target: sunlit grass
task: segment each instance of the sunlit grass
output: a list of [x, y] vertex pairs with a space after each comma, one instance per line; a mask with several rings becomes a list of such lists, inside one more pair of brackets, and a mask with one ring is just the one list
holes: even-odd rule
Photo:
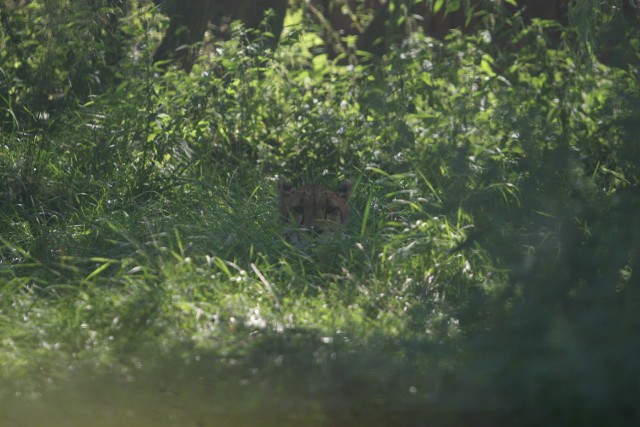
[[[232, 39], [207, 48], [191, 73], [154, 69], [139, 52], [121, 64], [121, 81], [80, 106], [69, 105], [49, 113], [52, 121], [23, 129], [13, 124], [0, 137], [0, 327], [0, 425], [257, 425], [369, 425], [473, 425], [479, 419], [487, 425], [556, 424], [556, 418], [580, 425], [589, 413], [602, 414], [620, 402], [619, 420], [633, 419], [637, 344], [637, 275], [636, 186], [637, 73], [580, 64], [565, 50], [549, 52], [542, 43], [503, 53], [494, 70], [487, 40], [456, 35], [441, 43], [416, 34], [380, 61], [349, 65], [310, 53], [318, 37], [300, 12], [290, 17], [278, 51], [257, 54], [238, 27]], [[345, 178], [354, 182], [351, 218], [339, 233], [293, 246], [283, 239], [277, 211], [277, 179], [283, 176], [293, 182], [333, 185]], [[151, 15], [147, 22], [129, 21], [137, 49], [147, 49], [147, 31], [157, 31]], [[18, 78], [16, 90], [30, 92]]]

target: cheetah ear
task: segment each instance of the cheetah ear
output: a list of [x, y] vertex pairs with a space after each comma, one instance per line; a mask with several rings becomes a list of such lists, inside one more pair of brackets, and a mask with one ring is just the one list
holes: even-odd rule
[[344, 199], [347, 201], [350, 199], [353, 185], [352, 184], [349, 180], [345, 180], [338, 186], [336, 190], [340, 197]]
[[281, 195], [285, 195], [290, 193], [296, 189], [289, 183], [283, 179], [281, 178], [278, 182], [278, 188], [280, 191]]

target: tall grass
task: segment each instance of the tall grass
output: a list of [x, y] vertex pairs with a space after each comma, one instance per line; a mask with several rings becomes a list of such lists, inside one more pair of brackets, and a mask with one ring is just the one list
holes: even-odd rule
[[[0, 212], [0, 375], [6, 383], [2, 404], [16, 419], [23, 416], [17, 401], [51, 397], [50, 390], [66, 389], [71, 403], [82, 389], [98, 399], [114, 390], [126, 397], [138, 389], [169, 390], [161, 399], [205, 411], [206, 396], [218, 396], [242, 424], [241, 408], [275, 417], [270, 422], [347, 425], [360, 407], [372, 425], [396, 422], [420, 425], [429, 416], [435, 423], [458, 425], [473, 420], [519, 424], [588, 424], [616, 410], [615, 423], [631, 425], [638, 420], [636, 375], [638, 232], [637, 221], [638, 151], [634, 147], [638, 110], [636, 70], [609, 68], [564, 49], [549, 50], [543, 41], [499, 57], [485, 37], [452, 36], [443, 43], [416, 34], [379, 61], [347, 66], [311, 52], [316, 40], [294, 13], [277, 51], [256, 52], [238, 27], [233, 38], [206, 49], [189, 75], [174, 68], [162, 73], [148, 62], [155, 32], [164, 24], [151, 8], [142, 7], [126, 20], [132, 54], [111, 70], [117, 78], [90, 96], [65, 94], [66, 105], [40, 104], [45, 122], [20, 118], [33, 108], [25, 96], [33, 88], [48, 93], [46, 87], [25, 78], [22, 68], [5, 67], [29, 46], [26, 35], [41, 34], [28, 18], [56, 19], [36, 3], [11, 19], [25, 31], [22, 39], [4, 29], [0, 67], [20, 84], [3, 93]], [[347, 177], [355, 183], [350, 222], [335, 237], [295, 248], [282, 239], [277, 212], [276, 179], [282, 175], [294, 183], [317, 182], [332, 185]], [[67, 70], [55, 50], [49, 50], [58, 70]], [[74, 41], [83, 27], [66, 28]], [[272, 401], [280, 402], [275, 413], [267, 409]], [[123, 399], [123, 411], [136, 411]]]

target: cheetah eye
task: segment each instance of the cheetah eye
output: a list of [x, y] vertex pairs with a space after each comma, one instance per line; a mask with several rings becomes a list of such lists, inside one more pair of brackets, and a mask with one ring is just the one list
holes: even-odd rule
[[290, 210], [297, 214], [302, 215], [304, 212], [304, 208], [301, 206], [297, 206], [290, 208]]
[[336, 207], [331, 206], [326, 208], [325, 213], [327, 215], [331, 215], [337, 212], [338, 208]]

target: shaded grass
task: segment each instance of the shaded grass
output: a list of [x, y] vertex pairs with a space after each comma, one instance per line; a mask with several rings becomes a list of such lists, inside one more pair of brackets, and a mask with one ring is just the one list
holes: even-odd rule
[[[500, 59], [513, 66], [493, 71], [485, 59], [491, 50], [482, 39], [455, 37], [442, 44], [417, 36], [379, 63], [347, 67], [310, 55], [308, 38], [289, 34], [278, 51], [254, 55], [239, 35], [221, 46], [216, 55], [204, 56], [189, 75], [173, 69], [160, 76], [147, 64], [133, 60], [123, 65], [121, 84], [70, 111], [55, 111], [55, 124], [1, 135], [0, 158], [3, 208], [0, 214], [0, 378], [8, 384], [0, 401], [9, 422], [28, 424], [55, 406], [66, 407], [51, 423], [83, 423], [93, 410], [105, 415], [105, 423], [152, 419], [162, 424], [205, 423], [226, 416], [230, 425], [250, 424], [256, 416], [278, 425], [424, 424], [425, 418], [437, 425], [600, 423], [615, 408], [620, 425], [635, 422], [637, 324], [637, 219], [635, 215], [637, 188], [634, 136], [638, 89], [636, 73], [581, 64], [566, 51], [550, 51], [541, 43]], [[339, 235], [295, 248], [283, 241], [277, 215], [276, 175], [298, 182], [331, 184], [349, 177], [355, 184], [352, 218]], [[149, 407], [131, 402], [139, 392]], [[611, 366], [624, 366], [625, 376], [612, 371]], [[41, 405], [30, 415], [24, 407]]]
[[[135, 211], [111, 213], [108, 219], [75, 216], [73, 230], [90, 228], [78, 222], [89, 219], [91, 233], [75, 241], [72, 249], [86, 256], [63, 255], [55, 263], [24, 265], [22, 274], [31, 278], [28, 284], [14, 277], [4, 289], [12, 298], [3, 300], [4, 343], [2, 376], [11, 382], [4, 397], [17, 394], [19, 399], [4, 400], [6, 419], [19, 425], [39, 421], [54, 406], [65, 409], [49, 420], [50, 425], [82, 423], [91, 412], [105, 415], [113, 422], [128, 417], [138, 423], [151, 419], [161, 423], [178, 418], [186, 422], [249, 424], [258, 416], [275, 425], [341, 425], [364, 419], [378, 426], [397, 419], [414, 422], [425, 414], [425, 396], [435, 393], [439, 379], [429, 379], [425, 349], [431, 346], [425, 337], [440, 335], [445, 316], [433, 316], [439, 297], [435, 268], [423, 270], [427, 247], [435, 244], [422, 225], [402, 230], [383, 214], [376, 224], [372, 212], [365, 216], [357, 198], [352, 221], [343, 234], [325, 242], [311, 242], [301, 250], [290, 246], [281, 238], [275, 210], [275, 187], [241, 197], [220, 196], [198, 189], [187, 204], [165, 203], [162, 199], [137, 206]], [[151, 404], [129, 405], [129, 393], [155, 403], [166, 400], [169, 410], [154, 411]], [[447, 246], [453, 229], [438, 227]], [[379, 408], [378, 416], [366, 410], [373, 404]], [[425, 301], [431, 301], [432, 311], [424, 311]], [[22, 404], [36, 405], [26, 414]], [[117, 390], [117, 397], [98, 404]], [[39, 275], [46, 277], [37, 284], [31, 280]], [[410, 245], [401, 233], [412, 235]], [[372, 229], [362, 236], [362, 228]]]

